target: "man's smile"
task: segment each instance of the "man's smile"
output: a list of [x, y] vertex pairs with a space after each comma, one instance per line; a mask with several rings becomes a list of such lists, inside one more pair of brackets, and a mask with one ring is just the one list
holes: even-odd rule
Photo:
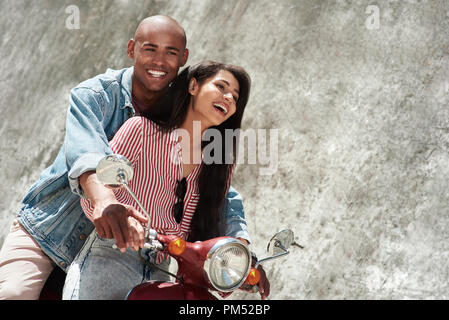
[[160, 78], [166, 76], [168, 73], [164, 71], [160, 70], [152, 69], [148, 69], [147, 71], [147, 75], [148, 74], [153, 77], [156, 78]]

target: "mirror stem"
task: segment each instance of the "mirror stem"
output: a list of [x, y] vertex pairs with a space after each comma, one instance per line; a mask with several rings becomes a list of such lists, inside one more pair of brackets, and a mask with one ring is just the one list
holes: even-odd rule
[[119, 173], [118, 176], [119, 179], [121, 184], [123, 185], [128, 192], [136, 202], [139, 206], [143, 212], [144, 212], [148, 219], [148, 223], [146, 228], [146, 232], [149, 228], [149, 226], [151, 222], [151, 217], [150, 215], [129, 187], [126, 181], [125, 177], [123, 173]]
[[263, 264], [262, 263], [267, 261], [270, 260], [278, 258], [285, 255], [289, 254], [289, 251], [288, 250], [286, 251], [270, 257], [264, 258], [260, 260], [256, 263], [255, 268], [257, 268], [259, 264]]

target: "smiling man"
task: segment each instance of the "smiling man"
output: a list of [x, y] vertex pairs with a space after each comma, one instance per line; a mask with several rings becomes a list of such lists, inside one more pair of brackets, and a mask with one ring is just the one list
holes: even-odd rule
[[[133, 39], [129, 40], [127, 50], [128, 57], [133, 60], [134, 69], [127, 69], [124, 74], [131, 75], [131, 98], [133, 110], [129, 110], [135, 115], [148, 114], [178, 73], [180, 67], [185, 65], [189, 52], [186, 46], [186, 36], [183, 29], [176, 20], [166, 16], [154, 16], [145, 19], [138, 25]], [[103, 238], [115, 238], [118, 247], [124, 252], [128, 246], [133, 246], [132, 239], [138, 238], [140, 246], [144, 244], [143, 229], [136, 230], [134, 237], [127, 226], [126, 217], [132, 215], [143, 223], [147, 222], [145, 217], [133, 208], [120, 205], [111, 190], [103, 186], [97, 179], [93, 171], [85, 170], [80, 174], [74, 170], [73, 174], [68, 176], [74, 180], [76, 193], [76, 179], [78, 179], [85, 196], [93, 201], [95, 205], [93, 220], [97, 233]]]
[[[115, 239], [118, 247], [123, 251], [130, 246], [143, 244], [143, 229], [130, 229], [126, 221], [130, 216], [143, 223], [147, 222], [146, 217], [134, 208], [119, 203], [111, 190], [103, 186], [96, 177], [95, 169], [100, 159], [112, 152], [108, 142], [127, 119], [135, 115], [148, 114], [187, 60], [189, 53], [183, 28], [172, 18], [165, 16], [155, 16], [144, 19], [135, 31], [135, 37], [128, 42], [127, 53], [133, 62], [133, 67], [117, 70], [108, 69], [105, 73], [84, 81], [71, 90], [64, 143], [52, 165], [43, 171], [37, 182], [32, 186], [23, 200], [23, 206], [3, 244], [0, 254], [0, 299], [37, 299], [47, 278], [56, 265], [65, 271], [81, 248], [89, 234], [95, 229], [100, 237]], [[227, 196], [226, 215], [226, 235], [249, 240], [240, 195], [231, 187]], [[80, 196], [90, 199], [94, 205], [93, 225], [85, 215], [80, 205]], [[264, 291], [267, 297], [270, 287]]]
[[129, 57], [133, 60], [134, 66], [134, 72], [132, 78], [132, 89], [133, 97], [143, 104], [150, 107], [156, 102], [163, 92], [176, 76], [180, 66], [183, 66], [187, 61], [189, 52], [186, 46], [186, 36], [182, 27], [174, 20], [168, 17], [162, 16], [156, 16], [145, 19], [141, 22], [136, 30], [134, 38], [128, 42], [127, 52]]

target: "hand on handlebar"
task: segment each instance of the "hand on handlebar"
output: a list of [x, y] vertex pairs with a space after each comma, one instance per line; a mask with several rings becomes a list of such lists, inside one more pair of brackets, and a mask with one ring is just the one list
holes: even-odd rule
[[264, 300], [269, 296], [270, 290], [270, 284], [266, 276], [266, 274], [262, 266], [260, 264], [257, 268], [257, 269], [260, 273], [260, 278], [259, 282], [255, 285], [251, 285], [246, 283], [240, 287], [243, 290], [251, 293], [255, 293], [259, 292], [261, 296], [261, 299]]
[[248, 292], [253, 293], [259, 292], [262, 300], [266, 299], [269, 296], [270, 292], [270, 284], [268, 280], [265, 272], [262, 266], [263, 265], [257, 264], [257, 258], [253, 256], [252, 264], [253, 269], [256, 265], [257, 265], [257, 267], [255, 268], [259, 271], [260, 277], [259, 281], [257, 284], [253, 285], [246, 283], [243, 284], [240, 289], [241, 289]]
[[260, 273], [260, 280], [257, 286], [258, 286], [258, 290], [261, 296], [262, 301], [263, 300], [267, 298], [269, 296], [270, 292], [270, 284], [266, 276], [266, 274], [262, 266], [260, 264], [257, 268]]
[[142, 224], [146, 224], [148, 221], [147, 217], [131, 206], [122, 204], [118, 202], [106, 203], [97, 203], [93, 212], [93, 221], [97, 232], [100, 237], [111, 239], [114, 238], [118, 247], [121, 252], [125, 252], [128, 246], [136, 250], [140, 247], [143, 247], [145, 242], [145, 232]]

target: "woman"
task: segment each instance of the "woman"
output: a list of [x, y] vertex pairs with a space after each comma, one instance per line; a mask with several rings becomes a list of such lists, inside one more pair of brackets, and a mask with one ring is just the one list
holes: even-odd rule
[[[235, 142], [231, 156], [232, 160], [230, 164], [225, 145], [222, 144], [221, 160], [211, 164], [196, 160], [195, 155], [200, 155], [205, 146], [200, 139], [195, 139], [195, 126], [200, 129], [201, 137], [207, 129], [214, 128], [224, 136], [224, 129], [240, 129], [244, 109], [248, 100], [250, 88], [250, 77], [241, 67], [212, 62], [204, 62], [183, 70], [170, 88], [159, 110], [170, 110], [167, 112], [152, 115], [153, 122], [143, 117], [134, 117], [127, 121], [117, 133], [110, 143], [113, 151], [128, 158], [134, 166], [134, 176], [130, 184], [132, 190], [152, 215], [151, 227], [159, 232], [178, 235], [191, 241], [206, 240], [223, 234], [223, 228], [220, 217], [224, 200], [231, 181], [236, 155]], [[149, 268], [140, 259], [135, 251], [129, 249], [122, 253], [112, 248], [113, 240], [99, 238], [97, 234], [93, 233], [82, 250], [69, 269], [63, 295], [63, 299], [123, 299], [128, 291], [139, 283], [152, 279], [166, 280], [166, 275], [160, 271]], [[154, 261], [163, 269], [168, 269], [168, 262], [161, 253], [142, 250], [147, 259]], [[139, 207], [124, 189], [114, 191], [118, 201], [128, 205]], [[92, 212], [93, 208], [88, 200], [82, 200], [82, 206], [88, 217]], [[132, 228], [143, 228], [134, 218], [129, 217], [128, 222]], [[137, 249], [141, 244], [141, 239], [135, 239], [132, 249]]]

